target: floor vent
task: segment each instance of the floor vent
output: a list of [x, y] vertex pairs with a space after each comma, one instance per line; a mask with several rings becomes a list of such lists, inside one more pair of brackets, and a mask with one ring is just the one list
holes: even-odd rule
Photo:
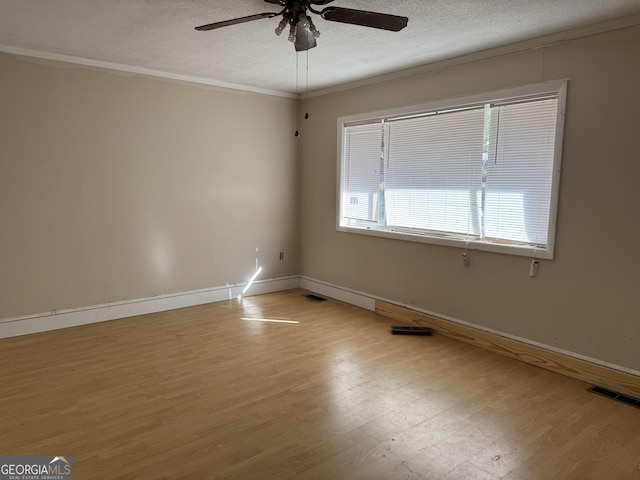
[[320, 302], [326, 300], [326, 298], [312, 294], [309, 294], [305, 295], [305, 297], [311, 300]]
[[587, 390], [596, 394], [601, 395], [637, 408], [640, 408], [640, 399], [636, 398], [620, 393], [602, 387], [594, 386]]
[[390, 330], [392, 334], [415, 335], [426, 335], [428, 336], [433, 334], [432, 329], [429, 327], [405, 326], [391, 326]]

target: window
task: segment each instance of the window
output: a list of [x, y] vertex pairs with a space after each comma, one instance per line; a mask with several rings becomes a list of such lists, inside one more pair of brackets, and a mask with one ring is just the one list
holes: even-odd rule
[[388, 111], [341, 118], [338, 122], [340, 157], [338, 230], [476, 249], [553, 259], [566, 81], [526, 86], [510, 90]]

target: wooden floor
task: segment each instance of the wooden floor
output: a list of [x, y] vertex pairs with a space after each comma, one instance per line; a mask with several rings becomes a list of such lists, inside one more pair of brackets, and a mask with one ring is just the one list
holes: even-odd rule
[[[443, 337], [398, 336], [389, 334], [390, 319], [332, 300], [318, 302], [296, 290], [27, 336], [0, 340], [0, 455], [71, 455], [75, 479], [369, 479], [640, 479], [640, 410], [585, 391], [589, 385]], [[269, 322], [260, 320], [286, 320], [299, 323]]]

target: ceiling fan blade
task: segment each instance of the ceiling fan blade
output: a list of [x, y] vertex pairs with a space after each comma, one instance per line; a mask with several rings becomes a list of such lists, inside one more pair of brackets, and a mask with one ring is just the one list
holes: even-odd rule
[[265, 2], [278, 5], [282, 5], [282, 2], [279, 0], [264, 0]]
[[303, 26], [302, 24], [298, 24], [295, 41], [294, 43], [296, 51], [304, 51], [308, 50], [317, 46], [315, 37], [308, 27]]
[[217, 22], [212, 23], [196, 27], [194, 28], [199, 31], [206, 31], [228, 26], [247, 22], [264, 18], [271, 18], [280, 14], [280, 13], [268, 12], [263, 12], [265, 13], [256, 14], [238, 18], [234, 19]]
[[322, 16], [325, 20], [358, 25], [392, 31], [399, 31], [406, 27], [408, 22], [408, 18], [400, 16], [346, 8], [338, 7], [327, 7], [320, 12]]
[[[335, 0], [311, 0], [310, 3], [314, 5], [325, 5], [333, 2]], [[264, 0], [267, 1], [269, 0]]]

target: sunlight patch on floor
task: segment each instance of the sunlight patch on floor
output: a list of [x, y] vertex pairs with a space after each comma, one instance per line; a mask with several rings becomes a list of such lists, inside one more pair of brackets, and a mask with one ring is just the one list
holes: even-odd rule
[[259, 318], [257, 318], [241, 317], [241, 320], [250, 321], [264, 322], [271, 323], [276, 323], [295, 324], [299, 324], [299, 321], [281, 319]]

